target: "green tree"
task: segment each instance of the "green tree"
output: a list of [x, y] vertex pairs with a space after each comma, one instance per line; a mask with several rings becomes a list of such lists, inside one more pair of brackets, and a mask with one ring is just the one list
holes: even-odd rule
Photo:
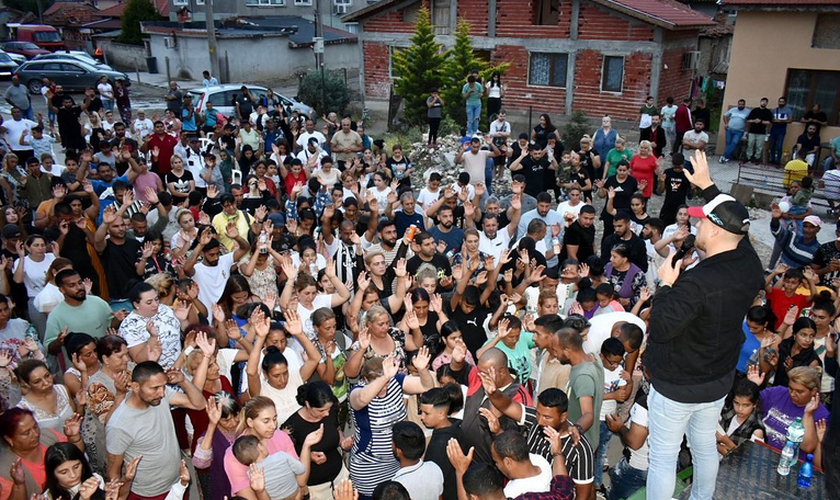
[[[466, 111], [462, 93], [463, 86], [472, 70], [478, 70], [483, 82], [487, 81], [495, 70], [504, 74], [510, 64], [504, 63], [494, 66], [488, 62], [477, 57], [473, 48], [470, 33], [470, 24], [464, 19], [460, 19], [457, 24], [454, 46], [451, 50], [451, 55], [445, 69], [445, 87], [441, 93], [445, 103], [445, 115], [450, 117], [460, 124], [466, 124]], [[486, 118], [486, 106], [482, 106], [482, 116]]]
[[340, 72], [334, 71], [326, 71], [322, 82], [321, 71], [315, 70], [307, 73], [301, 81], [299, 86], [298, 97], [301, 101], [311, 106], [321, 114], [327, 114], [334, 111], [340, 116], [342, 116], [350, 101], [350, 91]]
[[582, 111], [577, 110], [573, 112], [566, 127], [563, 136], [563, 143], [567, 151], [579, 150], [580, 144], [580, 139], [586, 134], [590, 133], [592, 127], [586, 114]]
[[148, 21], [156, 21], [162, 19], [155, 6], [148, 0], [129, 0], [122, 17], [122, 31], [118, 39], [119, 42], [133, 45], [142, 45], [143, 41], [140, 23]]
[[410, 40], [411, 44], [408, 48], [399, 51], [394, 54], [394, 65], [393, 69], [398, 76], [394, 81], [395, 93], [404, 99], [404, 114], [407, 121], [412, 124], [419, 124], [424, 122], [426, 115], [426, 101], [432, 89], [441, 87], [444, 82], [444, 76], [443, 69], [449, 57], [448, 52], [443, 50], [442, 44], [436, 42], [428, 8], [424, 5], [419, 11], [414, 33]]

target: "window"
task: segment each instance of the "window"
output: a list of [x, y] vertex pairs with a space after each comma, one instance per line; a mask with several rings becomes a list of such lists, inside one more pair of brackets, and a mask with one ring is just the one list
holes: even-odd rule
[[205, 0], [196, 0], [196, 5], [205, 5]]
[[819, 13], [815, 25], [812, 42], [812, 48], [835, 49], [840, 49], [840, 36], [837, 34], [840, 33], [840, 14], [834, 13]]
[[568, 59], [568, 54], [562, 53], [530, 53], [529, 77], [528, 81], [529, 85], [548, 86], [566, 88], [566, 83]]
[[354, 34], [358, 34], [358, 23], [347, 23], [344, 25], [344, 29], [348, 32]]
[[173, 5], [176, 6], [187, 6], [188, 4], [188, 0], [173, 0]]
[[434, 0], [432, 3], [432, 23], [434, 26], [435, 34], [440, 35], [450, 35], [451, 5], [451, 0]]
[[537, 0], [533, 3], [534, 7], [533, 25], [557, 25], [559, 20], [559, 12], [560, 4], [559, 0]]
[[787, 101], [794, 113], [794, 118], [798, 120], [815, 104], [819, 104], [822, 111], [826, 113], [830, 125], [838, 125], [840, 112], [840, 71], [819, 71], [792, 69], [788, 73], [788, 77], [786, 89]]
[[80, 74], [84, 74], [85, 70], [77, 65], [65, 63], [60, 64], [61, 70], [69, 73]]
[[603, 63], [602, 72], [601, 91], [606, 92], [622, 92], [623, 87], [624, 65], [624, 56], [604, 56]]
[[397, 78], [400, 76], [398, 72], [395, 67], [395, 63], [394, 58], [395, 54], [402, 51], [407, 49], [400, 47], [395, 47], [391, 46], [389, 49], [389, 76], [392, 78]]
[[294, 4], [297, 6], [311, 6], [312, 4], [312, 0], [294, 0]]
[[[246, 6], [285, 6], [286, 3], [285, 0], [246, 0]], [[206, 0], [196, 0], [203, 2]]]
[[34, 37], [35, 41], [43, 43], [50, 42], [61, 42], [61, 38], [57, 32], [49, 32], [44, 31], [40, 32], [35, 32]]

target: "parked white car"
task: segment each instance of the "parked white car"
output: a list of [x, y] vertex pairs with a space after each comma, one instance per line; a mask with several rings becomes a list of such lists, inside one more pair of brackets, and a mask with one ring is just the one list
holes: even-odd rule
[[[192, 96], [196, 112], [203, 112], [207, 102], [211, 102], [215, 110], [227, 116], [235, 116], [234, 98], [241, 93], [242, 84], [224, 84], [207, 88], [201, 87], [192, 89], [186, 92]], [[292, 98], [274, 92], [275, 104], [279, 101], [283, 104], [284, 108], [289, 111], [296, 110], [308, 118], [313, 112], [311, 107]], [[245, 84], [257, 103], [267, 95], [267, 89], [260, 86]]]

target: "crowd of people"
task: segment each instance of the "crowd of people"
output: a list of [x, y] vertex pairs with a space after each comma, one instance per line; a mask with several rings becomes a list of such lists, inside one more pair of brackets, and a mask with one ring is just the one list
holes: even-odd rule
[[[546, 113], [533, 130], [515, 135], [502, 107], [504, 88], [497, 74], [485, 85], [473, 74], [463, 88], [470, 122], [455, 159], [461, 172], [453, 185], [443, 185], [441, 170], [416, 171], [403, 147], [372, 140], [350, 116], [304, 117], [283, 107], [272, 95], [254, 96], [243, 86], [228, 117], [209, 106], [200, 112], [173, 81], [161, 117], [131, 108], [127, 92], [103, 82], [80, 102], [45, 80], [48, 121], [17, 102], [2, 125], [0, 323], [0, 500], [27, 500], [41, 494], [53, 500], [300, 499], [623, 499], [647, 485], [648, 499], [672, 498], [680, 450], [690, 451], [694, 467], [693, 498], [712, 498], [719, 458], [750, 439], [782, 448], [788, 424], [800, 417], [806, 431], [800, 452], [814, 454], [820, 467], [837, 372], [835, 320], [840, 306], [840, 242], [816, 243], [820, 217], [806, 216], [799, 228], [777, 207], [771, 223], [781, 263], [766, 274], [748, 238], [749, 216], [744, 207], [714, 187], [705, 157], [707, 113], [668, 101], [660, 112], [651, 96], [640, 111], [640, 144], [635, 152], [607, 116], [593, 134], [569, 145]], [[436, 91], [429, 97], [430, 145], [436, 144], [442, 101]], [[493, 111], [482, 135], [481, 102], [486, 95]], [[607, 458], [617, 436], [625, 453], [617, 464]], [[510, 192], [493, 192], [493, 178], [510, 178]], [[660, 214], [647, 213], [653, 196], [663, 198]], [[706, 204], [689, 208], [692, 196]]]

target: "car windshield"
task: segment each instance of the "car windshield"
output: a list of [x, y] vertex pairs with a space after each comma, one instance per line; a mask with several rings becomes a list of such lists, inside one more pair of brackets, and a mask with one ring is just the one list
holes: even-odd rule
[[41, 31], [34, 33], [34, 37], [37, 42], [60, 42], [61, 39], [58, 33], [54, 31]]
[[20, 50], [35, 50], [39, 49], [39, 47], [32, 43], [27, 42], [23, 43], [20, 43], [16, 48]]
[[4, 53], [0, 53], [0, 62], [11, 62], [12, 60], [10, 56], [8, 54]]

